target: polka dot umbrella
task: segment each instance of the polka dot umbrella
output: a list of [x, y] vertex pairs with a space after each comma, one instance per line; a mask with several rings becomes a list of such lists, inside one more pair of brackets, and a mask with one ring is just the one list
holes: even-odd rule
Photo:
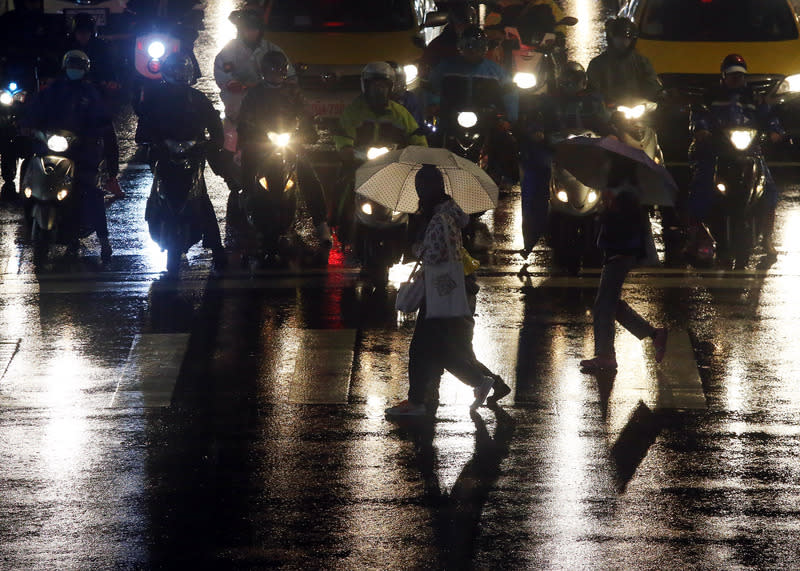
[[410, 146], [403, 149], [389, 152], [365, 163], [356, 171], [355, 191], [362, 196], [397, 212], [415, 213], [418, 207], [418, 198], [415, 188], [415, 176], [423, 164], [434, 164], [443, 175], [446, 193], [452, 197], [465, 213], [469, 214], [482, 212], [495, 208], [498, 200], [498, 187], [491, 178], [476, 164], [445, 149], [416, 146]]

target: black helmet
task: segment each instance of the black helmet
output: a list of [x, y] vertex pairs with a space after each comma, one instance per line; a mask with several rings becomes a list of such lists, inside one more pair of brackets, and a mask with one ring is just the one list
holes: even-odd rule
[[161, 74], [164, 81], [170, 84], [188, 86], [194, 82], [195, 76], [194, 64], [192, 59], [189, 55], [179, 52], [169, 55], [165, 60], [161, 69]]
[[263, 19], [261, 15], [253, 9], [245, 8], [246, 9], [236, 10], [229, 15], [228, 19], [238, 28], [262, 29], [263, 25]]
[[738, 54], [728, 54], [723, 60], [720, 67], [720, 70], [723, 77], [731, 73], [747, 73], [747, 65], [744, 57]]
[[447, 9], [447, 23], [455, 26], [462, 25], [473, 25], [477, 23], [478, 18], [474, 7], [470, 4], [466, 2], [450, 4]]
[[467, 50], [473, 50], [478, 51], [485, 55], [488, 50], [489, 41], [487, 35], [481, 28], [476, 25], [471, 25], [465, 29], [459, 38], [457, 46], [460, 54]]
[[630, 50], [634, 49], [638, 35], [638, 30], [635, 24], [628, 18], [622, 17], [618, 17], [607, 20], [605, 24], [606, 38], [608, 46], [613, 48], [614, 44], [613, 38], [617, 38], [623, 40], [630, 40], [628, 47], [624, 50]]
[[95, 32], [95, 18], [87, 13], [77, 13], [72, 20], [72, 27], [73, 33], [80, 31], [88, 31], [93, 35]]
[[579, 62], [573, 61], [568, 61], [559, 78], [559, 85], [564, 91], [573, 92], [577, 92], [586, 88], [587, 82], [587, 78], [585, 69]]

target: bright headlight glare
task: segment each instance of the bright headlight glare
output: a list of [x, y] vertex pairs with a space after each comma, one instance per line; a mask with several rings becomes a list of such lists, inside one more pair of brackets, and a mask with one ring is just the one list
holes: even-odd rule
[[0, 104], [7, 106], [12, 104], [13, 102], [13, 97], [10, 92], [4, 90], [4, 91], [0, 92]]
[[47, 141], [47, 145], [50, 150], [54, 152], [64, 152], [69, 148], [69, 144], [66, 138], [62, 136], [58, 135], [52, 135]]
[[793, 93], [800, 92], [800, 74], [795, 74], [787, 77], [783, 80], [778, 89], [778, 94], [789, 93]]
[[368, 216], [372, 216], [373, 210], [371, 204], [367, 202], [366, 202], [362, 204], [361, 208], [362, 212]]
[[406, 85], [410, 84], [416, 80], [418, 76], [418, 67], [413, 64], [409, 64], [402, 67], [406, 78]]
[[634, 107], [619, 106], [617, 109], [619, 112], [623, 114], [626, 119], [636, 119], [641, 118], [644, 114], [646, 109], [645, 105], [641, 104]]
[[558, 200], [565, 203], [568, 202], [569, 197], [568, 196], [567, 192], [563, 190], [561, 190], [556, 195]]
[[264, 189], [267, 190], [268, 188], [268, 183], [266, 177], [261, 177], [258, 181], [260, 186]]
[[727, 188], [725, 184], [721, 183], [720, 183], [718, 184], [717, 185], [717, 190], [722, 193], [724, 194], [726, 192]]
[[754, 137], [754, 132], [747, 130], [735, 130], [730, 133], [730, 139], [735, 148], [739, 150], [743, 150], [747, 149], [750, 145]]
[[522, 72], [517, 72], [513, 78], [513, 82], [521, 89], [529, 89], [535, 87], [537, 84], [537, 79], [535, 74]]
[[283, 133], [269, 132], [268, 137], [271, 143], [277, 146], [282, 147], [286, 147], [290, 143], [291, 137], [291, 133]]
[[24, 190], [24, 194], [26, 198], [31, 198], [32, 196], [32, 188], [30, 187], [26, 187]]
[[153, 59], [161, 59], [166, 52], [166, 47], [162, 42], [158, 41], [153, 41], [148, 45], [147, 50], [148, 56]]
[[596, 192], [594, 191], [590, 191], [587, 197], [589, 203], [593, 203], [597, 200], [598, 196]]
[[68, 196], [69, 192], [67, 189], [61, 189], [57, 194], [57, 200], [61, 201], [65, 199]]
[[370, 147], [367, 152], [367, 158], [370, 160], [377, 158], [389, 152], [389, 149], [386, 147], [375, 148], [377, 147]]
[[473, 112], [460, 112], [457, 116], [457, 121], [460, 126], [466, 128], [471, 128], [476, 125], [478, 120], [477, 115]]

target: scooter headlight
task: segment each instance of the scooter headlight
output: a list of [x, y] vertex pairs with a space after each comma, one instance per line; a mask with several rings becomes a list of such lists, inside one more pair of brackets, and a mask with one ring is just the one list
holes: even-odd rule
[[60, 135], [51, 135], [47, 141], [47, 145], [50, 150], [54, 152], [60, 153], [65, 152], [69, 148], [69, 144], [68, 140], [64, 137]]
[[14, 100], [13, 96], [9, 91], [3, 90], [0, 94], [0, 104], [5, 106], [9, 106], [13, 104]]
[[717, 189], [720, 193], [725, 194], [727, 189], [726, 185], [723, 183], [718, 183], [716, 187]]
[[594, 191], [590, 191], [587, 196], [588, 203], [595, 203], [598, 198], [598, 194]]
[[417, 66], [413, 64], [409, 64], [402, 67], [405, 75], [406, 81], [406, 85], [410, 85], [417, 79], [419, 71]]
[[268, 137], [271, 143], [279, 147], [283, 148], [289, 145], [291, 138], [291, 133], [286, 132], [286, 133], [269, 132]]
[[381, 156], [389, 152], [389, 147], [382, 147], [378, 148], [376, 147], [372, 147], [367, 150], [367, 156], [368, 160], [372, 160]]
[[756, 131], [751, 129], [747, 129], [745, 130], [734, 130], [729, 133], [730, 140], [734, 147], [739, 150], [746, 150], [751, 144], [756, 135]]
[[24, 190], [24, 194], [26, 198], [31, 198], [32, 196], [32, 188], [30, 187], [26, 187]]
[[163, 42], [159, 41], [152, 41], [147, 47], [147, 53], [150, 58], [155, 59], [161, 59], [165, 55], [166, 51], [166, 47]]
[[569, 199], [567, 192], [563, 190], [559, 191], [556, 196], [558, 200], [564, 203], [567, 203]]
[[535, 74], [522, 72], [517, 72], [513, 78], [513, 82], [521, 89], [525, 90], [533, 88], [537, 85], [537, 79]]
[[268, 182], [266, 178], [267, 177], [260, 177], [258, 181], [260, 186], [265, 190], [268, 190]]
[[370, 216], [374, 213], [373, 212], [372, 205], [368, 202], [364, 202], [361, 206], [361, 210], [365, 215]]
[[795, 74], [787, 77], [782, 81], [777, 90], [777, 95], [780, 95], [788, 93], [795, 93], [800, 92], [800, 74]]
[[633, 107], [621, 106], [617, 107], [617, 111], [623, 114], [624, 118], [628, 120], [641, 118], [644, 114], [646, 110], [645, 104], [640, 104]]
[[457, 121], [460, 126], [464, 128], [470, 128], [474, 127], [478, 123], [478, 119], [477, 115], [473, 112], [460, 112], [457, 116]]
[[57, 200], [60, 201], [64, 200], [69, 194], [69, 193], [68, 189], [61, 189], [57, 194]]

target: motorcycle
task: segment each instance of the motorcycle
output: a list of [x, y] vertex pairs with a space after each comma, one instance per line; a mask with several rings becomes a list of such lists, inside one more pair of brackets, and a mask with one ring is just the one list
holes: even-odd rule
[[256, 232], [259, 250], [266, 261], [278, 261], [286, 251], [286, 243], [281, 243], [295, 222], [298, 206], [298, 154], [294, 144], [298, 136], [298, 127], [296, 117], [287, 123], [279, 118], [272, 126], [273, 130], [267, 131], [266, 138], [256, 151], [259, 156], [253, 176], [254, 180], [245, 185], [246, 192], [242, 196], [242, 209], [249, 224]]
[[735, 264], [737, 268], [745, 267], [748, 262], [758, 235], [760, 218], [762, 213], [766, 182], [766, 170], [760, 144], [761, 133], [753, 121], [746, 117], [741, 116], [712, 133], [711, 145], [714, 150], [714, 202], [706, 223], [717, 246], [718, 258]]
[[153, 165], [153, 186], [147, 203], [145, 215], [151, 237], [160, 248], [167, 251], [167, 270], [171, 273], [178, 271], [182, 255], [203, 237], [204, 227], [199, 222], [197, 211], [198, 204], [205, 199], [206, 191], [204, 172], [206, 159], [205, 152], [205, 140], [177, 141], [168, 139], [155, 146], [155, 161]]
[[[601, 202], [599, 191], [585, 186], [567, 171], [554, 162], [551, 171], [548, 217], [548, 242], [553, 251], [555, 264], [565, 268], [572, 273], [577, 273], [582, 265], [599, 265], [602, 256], [597, 246], [597, 239], [599, 230], [598, 213]], [[551, 138], [553, 143], [577, 136], [596, 137], [595, 132], [572, 130], [553, 134]]]
[[30, 204], [32, 239], [34, 246], [34, 261], [37, 265], [46, 261], [51, 244], [55, 243], [72, 245], [77, 240], [91, 235], [97, 229], [83, 223], [81, 213], [81, 198], [76, 187], [91, 188], [101, 188], [104, 168], [102, 163], [96, 172], [86, 174], [89, 180], [76, 181], [77, 174], [74, 161], [70, 156], [70, 149], [76, 144], [76, 136], [68, 131], [36, 132], [33, 139], [44, 144], [44, 150], [36, 149], [25, 171], [22, 183], [23, 195]]

